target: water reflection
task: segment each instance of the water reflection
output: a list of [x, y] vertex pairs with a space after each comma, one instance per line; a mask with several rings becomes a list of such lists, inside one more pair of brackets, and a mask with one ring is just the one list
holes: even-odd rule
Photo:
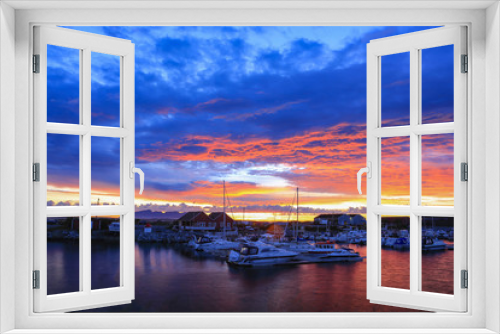
[[[371, 304], [366, 298], [366, 261], [345, 263], [330, 263], [299, 265], [287, 267], [250, 269], [229, 267], [221, 258], [208, 257], [199, 252], [188, 250], [181, 246], [169, 246], [161, 244], [135, 244], [136, 264], [136, 298], [131, 304], [95, 309], [90, 312], [388, 312], [415, 311], [400, 308]], [[450, 270], [449, 264], [453, 265], [453, 251], [443, 251], [423, 255], [424, 264], [428, 262], [435, 264], [426, 271], [432, 279], [425, 283], [438, 291], [450, 286], [449, 277], [443, 274], [443, 267], [446, 273]], [[117, 257], [119, 253], [119, 244], [110, 244], [98, 249], [106, 256], [93, 256], [94, 263], [92, 267], [97, 268], [103, 273], [110, 269], [108, 259]], [[408, 256], [409, 252], [396, 251], [383, 249], [389, 264], [397, 268], [401, 256]], [[78, 252], [66, 252], [65, 256], [57, 258], [63, 267], [77, 259]], [[389, 271], [390, 280], [396, 282], [408, 279], [399, 275], [397, 270]], [[366, 246], [352, 246], [362, 256], [366, 256]], [[49, 252], [58, 252], [60, 247], [57, 243], [49, 243]], [[79, 246], [66, 243], [65, 249]]]

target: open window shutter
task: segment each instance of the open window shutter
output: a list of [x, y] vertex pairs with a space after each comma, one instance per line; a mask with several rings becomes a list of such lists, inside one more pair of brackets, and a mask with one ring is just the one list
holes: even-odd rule
[[[44, 312], [82, 310], [131, 302], [134, 297], [134, 160], [134, 45], [131, 41], [61, 28], [40, 26], [34, 28], [33, 86], [34, 98], [34, 162], [35, 166], [34, 187], [34, 312]], [[75, 124], [47, 122], [47, 52], [48, 46], [67, 48], [79, 54], [79, 75], [77, 66], [76, 73], [79, 83], [79, 101], [75, 103], [79, 109], [79, 122]], [[79, 204], [72, 206], [47, 206], [47, 136], [54, 135], [72, 135], [79, 144]], [[70, 292], [60, 293], [48, 291], [48, 265], [47, 238], [56, 232], [47, 230], [47, 220], [60, 217], [71, 217], [71, 226], [74, 230], [75, 241], [79, 246], [76, 268], [64, 270], [64, 274], [77, 272], [78, 282], [75, 289]], [[97, 53], [114, 56], [119, 67], [119, 108], [120, 120], [116, 127], [98, 126], [91, 124], [91, 98], [92, 55]], [[98, 289], [93, 286], [91, 267], [91, 252], [92, 220], [94, 216], [105, 217], [119, 217], [119, 279], [115, 287]], [[95, 205], [91, 201], [91, 150], [91, 140], [96, 137], [110, 138], [119, 142], [120, 167], [115, 172], [120, 176], [120, 192], [118, 205]]]
[[[433, 29], [370, 41], [367, 47], [367, 159], [370, 175], [367, 179], [367, 218], [368, 240], [367, 275], [367, 298], [373, 303], [432, 311], [466, 311], [467, 290], [462, 285], [462, 276], [467, 268], [467, 227], [467, 183], [461, 179], [461, 163], [467, 163], [466, 119], [467, 99], [467, 62], [466, 27], [454, 26]], [[422, 52], [427, 49], [437, 48], [443, 46], [452, 46], [453, 68], [453, 122], [424, 122], [422, 115]], [[453, 288], [447, 294], [432, 292], [423, 288], [422, 258], [427, 254], [423, 244], [422, 224], [425, 217], [448, 217], [454, 221], [454, 250], [445, 250], [453, 254]], [[440, 206], [422, 202], [422, 138], [426, 136], [452, 134], [454, 142], [452, 163], [454, 206]], [[409, 120], [407, 125], [385, 126], [382, 121], [382, 74], [382, 57], [401, 53], [409, 53]], [[409, 289], [405, 289], [383, 286], [382, 248], [382, 217], [405, 216], [409, 222], [409, 269]], [[409, 204], [388, 203], [382, 201], [382, 180], [385, 172], [382, 168], [382, 143], [385, 138], [403, 138], [409, 145]]]

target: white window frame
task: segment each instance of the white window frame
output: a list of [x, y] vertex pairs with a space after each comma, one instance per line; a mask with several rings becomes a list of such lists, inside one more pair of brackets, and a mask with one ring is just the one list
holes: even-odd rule
[[[135, 162], [135, 102], [134, 87], [135, 65], [134, 44], [127, 40], [104, 36], [57, 27], [38, 26], [34, 28], [34, 54], [39, 55], [39, 73], [33, 74], [34, 94], [34, 162], [39, 164], [39, 181], [33, 184], [34, 202], [34, 269], [39, 271], [39, 289], [34, 289], [34, 312], [66, 311], [87, 309], [94, 307], [116, 305], [131, 302], [135, 295], [134, 229], [135, 219], [133, 166]], [[47, 45], [55, 45], [76, 50], [80, 53], [80, 65], [79, 124], [70, 124], [47, 122]], [[78, 217], [80, 222], [79, 227], [79, 291], [66, 293], [47, 295], [47, 217]], [[47, 206], [47, 134], [60, 134], [78, 136], [80, 142], [79, 163], [79, 206]], [[121, 229], [120, 234], [119, 287], [91, 290], [91, 230], [92, 216], [116, 215], [120, 217]], [[95, 52], [119, 57], [120, 69], [120, 104], [119, 117], [120, 123], [118, 127], [96, 126], [91, 124], [91, 69], [92, 55]], [[91, 204], [91, 154], [92, 149], [91, 140], [96, 137], [105, 138], [114, 138], [120, 141], [119, 171], [120, 189], [119, 204], [100, 206]]]
[[[471, 72], [461, 74], [461, 56], [467, 54], [466, 26], [449, 26], [374, 40], [367, 45], [367, 159], [371, 176], [367, 181], [367, 222], [368, 243], [367, 273], [367, 295], [371, 302], [388, 305], [409, 305], [413, 308], [425, 310], [443, 310], [464, 312], [467, 308], [467, 290], [461, 288], [461, 270], [467, 270], [467, 240], [466, 236], [467, 200], [467, 182], [461, 181], [461, 163], [467, 163], [467, 133], [466, 129], [467, 99], [467, 77]], [[453, 45], [454, 109], [454, 122], [426, 124], [422, 123], [422, 114], [421, 59], [422, 50], [447, 45]], [[454, 217], [454, 241], [453, 294], [449, 295], [422, 291], [422, 233], [422, 218], [431, 216]], [[435, 134], [453, 134], [454, 162], [454, 206], [421, 206], [422, 192], [422, 149], [421, 136]], [[408, 216], [410, 237], [409, 290], [383, 287], [381, 280], [381, 217], [384, 215]], [[409, 124], [402, 126], [382, 126], [382, 100], [382, 56], [409, 52], [410, 89], [409, 94]], [[409, 205], [385, 205], [381, 203], [382, 191], [382, 144], [383, 138], [402, 137], [409, 139]]]
[[[199, 332], [203, 330], [246, 328], [277, 330], [288, 328], [301, 328], [300, 332], [325, 332], [351, 328], [350, 333], [361, 332], [406, 333], [411, 328], [418, 328], [420, 332], [454, 332], [475, 333], [488, 333], [500, 331], [499, 311], [500, 231], [497, 223], [500, 216], [500, 176], [497, 169], [500, 162], [499, 110], [500, 105], [499, 92], [500, 14], [497, 1], [437, 1], [431, 2], [408, 1], [395, 3], [372, 1], [367, 9], [365, 2], [317, 2], [297, 1], [292, 3], [280, 2], [224, 4], [217, 2], [180, 4], [176, 2], [152, 3], [122, 2], [122, 6], [133, 6], [144, 10], [116, 8], [117, 3], [104, 1], [60, 2], [39, 1], [35, 2], [9, 1], [0, 4], [0, 66], [2, 73], [0, 90], [2, 94], [0, 132], [0, 180], [15, 188], [15, 213], [7, 207], [14, 201], [6, 198], [13, 195], [2, 185], [0, 192], [1, 237], [0, 260], [1, 276], [0, 331], [16, 329], [15, 333], [35, 333], [37, 329], [61, 329], [65, 334], [85, 327], [92, 333], [104, 332], [108, 329], [127, 329], [127, 333], [144, 332], [144, 329], [134, 331], [140, 323], [144, 328], [158, 329], [169, 328], [171, 333], [180, 328], [187, 328]], [[32, 245], [32, 202], [26, 200], [32, 193], [30, 174], [32, 150], [32, 112], [30, 64], [33, 24], [55, 24], [64, 25], [350, 25], [425, 25], [466, 24], [469, 28], [469, 42], [470, 68], [468, 102], [470, 112], [468, 121], [470, 162], [469, 205], [468, 209], [470, 245], [468, 252], [469, 284], [468, 294], [469, 308], [467, 313], [444, 313], [428, 314], [414, 313], [392, 314], [354, 313], [319, 314], [49, 314], [34, 314], [31, 285], [32, 263], [29, 256]], [[484, 257], [487, 253], [495, 259], [486, 266]], [[15, 226], [6, 224], [7, 218], [14, 218]], [[15, 168], [15, 181], [9, 181]], [[8, 131], [7, 126], [15, 127], [15, 131]], [[9, 5], [19, 8], [15, 13]], [[102, 10], [103, 6], [115, 10]]]

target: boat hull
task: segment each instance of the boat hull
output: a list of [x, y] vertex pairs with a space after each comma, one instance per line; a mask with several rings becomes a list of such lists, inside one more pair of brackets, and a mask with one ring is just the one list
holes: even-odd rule
[[297, 259], [297, 254], [284, 255], [278, 256], [265, 257], [259, 256], [245, 256], [241, 255], [237, 252], [231, 251], [228, 257], [227, 263], [232, 266], [249, 267], [258, 267], [273, 266], [291, 262]]

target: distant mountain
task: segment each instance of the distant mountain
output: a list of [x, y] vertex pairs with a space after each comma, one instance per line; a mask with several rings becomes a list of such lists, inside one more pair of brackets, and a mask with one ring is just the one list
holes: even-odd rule
[[146, 211], [140, 211], [135, 213], [135, 218], [138, 219], [149, 219], [168, 220], [176, 220], [180, 218], [184, 213], [176, 212], [159, 212], [148, 210], [144, 210]]

